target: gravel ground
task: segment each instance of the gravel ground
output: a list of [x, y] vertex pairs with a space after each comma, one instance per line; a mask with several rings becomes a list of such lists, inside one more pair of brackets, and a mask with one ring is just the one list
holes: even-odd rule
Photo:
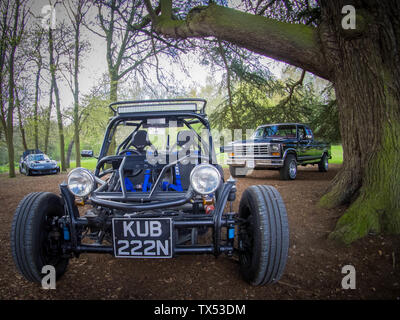
[[[20, 200], [28, 193], [38, 191], [50, 191], [59, 194], [58, 185], [67, 177], [63, 174], [52, 176], [30, 177], [19, 175], [14, 179], [10, 179], [4, 174], [0, 175], [0, 247], [1, 253], [0, 276], [0, 299], [261, 299], [400, 299], [400, 238], [396, 236], [369, 236], [346, 247], [328, 240], [327, 237], [345, 208], [326, 210], [317, 208], [317, 202], [338, 170], [339, 165], [331, 165], [329, 173], [320, 173], [315, 167], [300, 168], [296, 181], [280, 181], [277, 171], [256, 171], [244, 179], [238, 179], [238, 193], [234, 208], [237, 209], [240, 197], [245, 188], [254, 184], [265, 184], [272, 185], [280, 191], [288, 212], [290, 232], [290, 245], [288, 262], [284, 275], [278, 283], [261, 287], [252, 287], [242, 280], [239, 274], [236, 260], [223, 256], [216, 259], [212, 256], [181, 256], [174, 259], [147, 260], [135, 259], [116, 259], [109, 255], [90, 254], [82, 254], [79, 259], [72, 259], [67, 272], [57, 284], [56, 290], [42, 290], [39, 285], [27, 282], [16, 270], [11, 255], [9, 238], [13, 214]], [[343, 290], [340, 283], [345, 275], [340, 272], [345, 265], [353, 265], [356, 270], [356, 290]]]

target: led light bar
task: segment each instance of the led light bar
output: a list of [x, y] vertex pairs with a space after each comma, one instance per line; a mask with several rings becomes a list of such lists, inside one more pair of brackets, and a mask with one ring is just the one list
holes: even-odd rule
[[118, 114], [135, 113], [151, 112], [176, 111], [186, 111], [197, 112], [197, 103], [182, 103], [162, 104], [147, 104], [143, 105], [143, 104], [123, 106], [118, 107]]

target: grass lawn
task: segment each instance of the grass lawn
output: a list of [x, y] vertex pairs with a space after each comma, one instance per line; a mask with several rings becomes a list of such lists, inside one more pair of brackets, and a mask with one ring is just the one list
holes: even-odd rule
[[[93, 158], [89, 158], [91, 159], [81, 159], [81, 167], [88, 169], [93, 171], [95, 168], [97, 163], [97, 159]], [[76, 162], [71, 160], [70, 163], [70, 169], [76, 168]]]
[[[81, 166], [90, 170], [94, 170], [96, 166], [97, 162], [97, 159], [93, 159], [95, 158], [91, 159], [81, 159]], [[7, 164], [0, 166], [0, 173], [7, 173], [8, 171], [8, 164]], [[68, 171], [76, 167], [76, 162], [71, 160], [70, 163], [70, 169], [68, 169]], [[18, 174], [18, 164], [16, 164], [15, 169]], [[60, 167], [60, 163], [58, 160], [58, 164]]]
[[342, 164], [343, 160], [343, 152], [342, 145], [332, 145], [331, 150], [332, 155], [332, 159], [329, 160], [329, 163], [336, 164]]
[[[336, 164], [341, 164], [343, 161], [343, 150], [341, 145], [332, 145], [331, 149], [332, 155], [332, 159], [329, 160], [329, 163]], [[92, 158], [90, 159], [81, 159], [81, 166], [90, 170], [94, 170], [96, 166], [97, 160], [98, 159]], [[220, 154], [216, 157], [218, 158], [218, 162], [224, 167], [228, 167], [227, 165], [223, 165], [226, 154]], [[8, 172], [8, 164], [7, 164], [0, 166], [0, 173], [4, 173]], [[70, 170], [76, 167], [76, 162], [71, 160], [70, 165]], [[16, 166], [16, 172], [18, 172], [18, 163]]]

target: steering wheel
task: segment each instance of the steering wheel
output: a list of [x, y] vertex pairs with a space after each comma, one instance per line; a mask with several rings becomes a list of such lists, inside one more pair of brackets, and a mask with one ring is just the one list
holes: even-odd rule
[[129, 149], [124, 149], [119, 152], [118, 155], [122, 155], [128, 152], [130, 152], [138, 155], [142, 154], [138, 151], [139, 150], [133, 149], [127, 148]]
[[[118, 155], [122, 155], [128, 152], [132, 152], [138, 155], [141, 155], [142, 153], [136, 149], [132, 149], [129, 148], [125, 149], [124, 149], [119, 152]], [[156, 156], [158, 155], [158, 152], [156, 148], [152, 145], [148, 146], [151, 148]]]

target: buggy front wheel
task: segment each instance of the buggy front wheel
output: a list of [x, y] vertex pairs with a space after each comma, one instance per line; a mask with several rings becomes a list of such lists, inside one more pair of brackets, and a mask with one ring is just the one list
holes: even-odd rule
[[239, 216], [241, 220], [238, 233], [240, 271], [245, 280], [252, 285], [257, 286], [276, 282], [281, 278], [286, 264], [289, 245], [289, 230], [286, 211], [283, 201], [278, 191], [273, 186], [259, 185], [249, 187], [245, 190], [242, 196], [239, 207]]
[[61, 247], [63, 234], [58, 225], [57, 220], [64, 215], [64, 211], [60, 196], [47, 192], [36, 192], [28, 195], [21, 201], [17, 208], [13, 218], [11, 234], [11, 246], [13, 259], [18, 270], [27, 280], [40, 283], [44, 275], [41, 274], [43, 266], [48, 265], [54, 266], [57, 279], [65, 273], [68, 264], [69, 258], [64, 256]]

